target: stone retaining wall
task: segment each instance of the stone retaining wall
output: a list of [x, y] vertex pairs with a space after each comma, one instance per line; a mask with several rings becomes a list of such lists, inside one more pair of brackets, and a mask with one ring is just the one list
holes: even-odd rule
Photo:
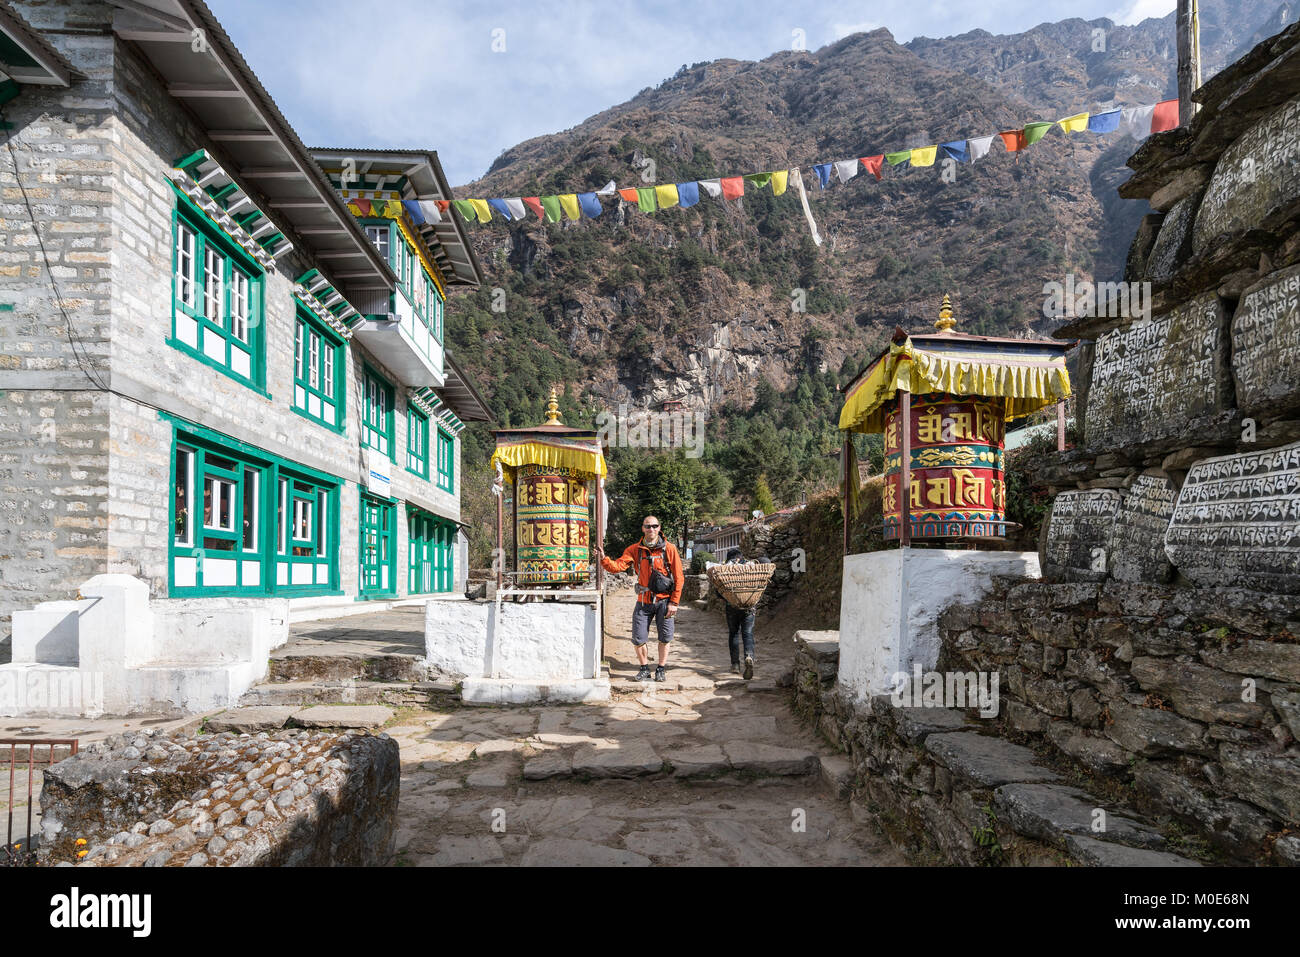
[[392, 858], [399, 784], [398, 746], [388, 735], [327, 731], [287, 731], [271, 734], [164, 735], [147, 732], [111, 737], [52, 767], [44, 774], [40, 854], [48, 863], [80, 861], [79, 866], [365, 866], [388, 864]]

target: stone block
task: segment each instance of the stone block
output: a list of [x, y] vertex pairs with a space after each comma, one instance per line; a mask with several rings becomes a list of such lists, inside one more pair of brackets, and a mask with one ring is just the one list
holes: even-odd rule
[[1136, 707], [1117, 699], [1106, 702], [1112, 721], [1103, 729], [1106, 735], [1122, 747], [1144, 757], [1173, 752], [1186, 751], [1204, 753], [1208, 747], [1205, 726], [1171, 712], [1154, 708]]
[[207, 731], [214, 732], [230, 731], [238, 733], [254, 733], [282, 729], [299, 709], [293, 706], [252, 706], [232, 709], [205, 719], [204, 726]]
[[1227, 316], [1217, 296], [1211, 293], [1176, 308], [1157, 318], [1141, 320], [1124, 329], [1106, 333], [1096, 340], [1094, 363], [1085, 416], [1085, 432], [1090, 448], [1118, 450], [1139, 449], [1155, 443], [1187, 437], [1190, 429], [1222, 424], [1230, 407], [1232, 377], [1228, 359]]
[[1220, 763], [1223, 770], [1223, 787], [1238, 797], [1289, 822], [1300, 820], [1300, 754], [1295, 749], [1282, 753], [1246, 748], [1224, 743], [1220, 748]]
[[1300, 442], [1261, 452], [1250, 452], [1205, 459], [1193, 466], [1184, 480], [1166, 536], [1166, 552], [1180, 573], [1193, 582], [1204, 585], [1225, 586], [1238, 585], [1270, 591], [1300, 593]]
[[1065, 849], [1076, 860], [1089, 866], [1134, 868], [1161, 867], [1202, 867], [1199, 862], [1170, 852], [1131, 847], [1081, 835], [1069, 834], [1065, 840]]
[[1108, 563], [1111, 576], [1117, 580], [1140, 582], [1168, 582], [1173, 574], [1173, 568], [1165, 551], [1165, 535], [1172, 517], [1177, 492], [1169, 478], [1161, 475], [1143, 474], [1137, 477], [1124, 495], [1116, 514]]
[[1164, 837], [1154, 828], [1107, 808], [1099, 801], [1081, 790], [1063, 785], [1032, 783], [1014, 783], [999, 787], [994, 791], [994, 806], [1001, 820], [1006, 820], [1016, 832], [1059, 848], [1064, 848], [1066, 835], [1071, 834], [1094, 837], [1131, 846], [1157, 848], [1165, 843]]
[[1205, 722], [1228, 722], [1250, 726], [1261, 725], [1269, 715], [1269, 709], [1260, 701], [1243, 701], [1243, 681], [1237, 676], [1193, 663], [1139, 656], [1131, 664], [1131, 673], [1143, 689], [1168, 697], [1179, 714]]
[[1238, 407], [1247, 415], [1265, 413], [1272, 418], [1300, 406], [1300, 264], [1274, 272], [1246, 289], [1233, 316], [1231, 329], [1232, 339], [1233, 370]]
[[1059, 493], [1053, 501], [1040, 561], [1044, 578], [1052, 582], [1078, 581], [1083, 582], [1101, 581], [1107, 577], [1115, 518], [1121, 502], [1121, 494], [1112, 490], [1076, 490]]
[[745, 771], [761, 775], [784, 776], [794, 776], [817, 773], [819, 764], [817, 754], [806, 749], [788, 748], [759, 742], [734, 741], [725, 743], [723, 748], [735, 771]]
[[393, 712], [385, 707], [373, 705], [322, 705], [294, 710], [290, 719], [300, 727], [315, 728], [373, 728], [380, 727], [393, 717]]
[[610, 748], [598, 748], [588, 745], [580, 747], [574, 754], [572, 761], [572, 772], [598, 778], [629, 778], [657, 773], [663, 770], [663, 761], [648, 741], [630, 740]]
[[1036, 764], [1033, 752], [1026, 748], [1001, 739], [972, 732], [956, 732], [930, 735], [925, 742], [926, 749], [934, 759], [953, 773], [954, 777], [977, 787], [989, 788], [1013, 782], [1043, 782], [1060, 780], [1058, 774]]

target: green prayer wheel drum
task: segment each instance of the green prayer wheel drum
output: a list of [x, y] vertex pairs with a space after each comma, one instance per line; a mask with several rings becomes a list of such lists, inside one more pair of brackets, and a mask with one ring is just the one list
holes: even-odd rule
[[518, 467], [515, 475], [516, 497], [516, 536], [518, 555], [518, 583], [537, 585], [563, 585], [586, 582], [589, 563], [589, 501], [588, 476], [571, 469], [530, 464]]

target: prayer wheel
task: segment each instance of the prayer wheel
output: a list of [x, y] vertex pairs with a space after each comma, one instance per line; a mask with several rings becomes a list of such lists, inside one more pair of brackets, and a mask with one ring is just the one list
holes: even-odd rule
[[589, 474], [567, 468], [525, 463], [517, 468], [515, 475], [516, 501], [516, 538], [518, 550], [518, 581], [523, 584], [555, 585], [585, 582], [589, 566]]
[[[911, 404], [911, 490], [909, 506], [911, 539], [966, 537], [999, 537], [1005, 535], [1005, 488], [1003, 462], [1005, 429], [1004, 408], [1001, 399], [935, 393], [909, 396]], [[885, 540], [901, 537], [902, 503], [901, 409], [896, 396], [885, 419], [885, 482], [882, 505]]]

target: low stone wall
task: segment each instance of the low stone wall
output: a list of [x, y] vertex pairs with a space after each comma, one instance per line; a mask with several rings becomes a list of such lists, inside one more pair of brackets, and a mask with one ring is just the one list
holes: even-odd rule
[[816, 724], [820, 732], [849, 755], [845, 776], [855, 822], [878, 825], [914, 863], [967, 865], [1197, 866], [1166, 834], [1131, 815], [1122, 803], [1097, 797], [1079, 788], [1066, 770], [1052, 767], [1039, 753], [998, 736], [995, 723], [951, 707], [897, 707], [888, 696], [877, 696], [861, 704], [836, 686], [837, 649], [836, 632], [798, 632], [793, 691], [798, 712]]
[[1173, 817], [1229, 860], [1300, 863], [1300, 840], [1276, 840], [1284, 830], [1300, 827], [1300, 641], [1300, 599], [1229, 588], [1182, 589], [1141, 583], [1002, 583], [980, 603], [951, 606], [940, 619], [943, 649], [938, 670], [998, 672], [1005, 731], [1073, 759], [1090, 775], [1130, 795], [1133, 803], [1150, 814]]
[[163, 735], [146, 732], [109, 738], [50, 768], [43, 777], [40, 855], [49, 863], [80, 861], [79, 866], [365, 866], [386, 864], [392, 858], [399, 784], [398, 745], [387, 735], [326, 731], [287, 731], [274, 734]]

